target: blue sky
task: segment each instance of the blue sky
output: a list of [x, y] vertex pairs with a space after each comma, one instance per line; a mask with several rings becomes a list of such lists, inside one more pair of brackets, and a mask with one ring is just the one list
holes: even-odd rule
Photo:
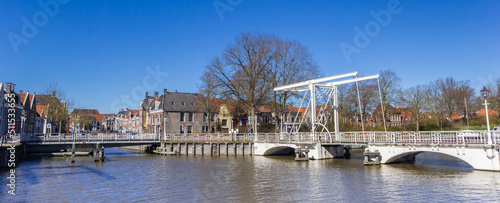
[[[199, 78], [210, 58], [221, 54], [225, 47], [242, 32], [257, 32], [268, 33], [295, 40], [309, 47], [322, 72], [326, 76], [355, 71], [365, 74], [376, 74], [385, 69], [392, 69], [401, 77], [403, 88], [450, 76], [460, 80], [469, 80], [474, 88], [479, 89], [483, 84], [500, 76], [500, 1], [426, 1], [422, 0], [342, 1], [252, 1], [248, 0], [162, 1], [83, 1], [71, 0], [65, 4], [50, 5], [47, 10], [36, 1], [21, 1], [7, 0], [0, 3], [0, 81], [16, 83], [16, 90], [41, 92], [49, 83], [57, 82], [71, 98], [77, 101], [78, 107], [98, 109], [102, 113], [115, 113], [118, 108], [137, 108], [145, 90], [161, 92], [164, 88], [170, 91], [196, 92], [199, 84]], [[369, 42], [356, 47], [355, 40], [357, 27], [365, 34], [367, 24], [369, 28]], [[372, 11], [376, 13], [390, 13], [390, 22], [385, 17], [385, 27], [371, 15]], [[357, 53], [350, 54], [348, 61], [341, 47], [342, 42], [357, 48]], [[37, 33], [22, 27], [27, 27], [24, 18], [37, 29]], [[150, 73], [158, 68], [163, 73], [154, 78]], [[217, 11], [214, 4], [219, 5], [219, 9], [230, 9]], [[57, 2], [51, 0], [41, 2]]]

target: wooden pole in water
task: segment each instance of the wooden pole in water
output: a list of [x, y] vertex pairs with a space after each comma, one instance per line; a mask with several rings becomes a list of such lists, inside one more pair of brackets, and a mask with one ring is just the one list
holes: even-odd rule
[[72, 150], [71, 155], [71, 163], [74, 163], [75, 161], [75, 153], [76, 149], [74, 141], [72, 145], [72, 149], [71, 152]]

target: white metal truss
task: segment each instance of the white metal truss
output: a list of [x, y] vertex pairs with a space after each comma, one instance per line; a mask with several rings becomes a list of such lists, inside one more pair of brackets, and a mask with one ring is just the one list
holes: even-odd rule
[[[310, 92], [310, 97], [309, 104], [310, 102], [311, 120], [311, 134], [314, 136], [316, 133], [316, 129], [318, 125], [325, 126], [317, 121], [316, 108], [316, 92], [317, 88], [326, 89], [331, 89], [333, 94], [328, 94], [328, 99], [327, 101], [333, 97], [334, 122], [336, 139], [340, 136], [339, 133], [339, 127], [338, 104], [338, 90], [337, 86], [339, 85], [373, 79], [378, 79], [379, 75], [373, 75], [361, 77], [357, 77], [358, 72], [353, 72], [349, 73], [343, 74], [333, 76], [309, 80], [297, 83], [282, 86], [274, 88], [274, 91], [279, 92], [289, 91], [294, 92], [304, 92], [304, 99], [308, 92]], [[344, 79], [348, 77], [352, 77], [354, 78]], [[345, 80], [338, 80], [343, 79]], [[358, 95], [359, 98], [359, 92]]]

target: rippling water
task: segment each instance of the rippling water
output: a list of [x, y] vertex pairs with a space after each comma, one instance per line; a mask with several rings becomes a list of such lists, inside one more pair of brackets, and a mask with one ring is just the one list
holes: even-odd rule
[[136, 201], [173, 202], [200, 201], [223, 202], [318, 201], [362, 202], [481, 202], [485, 201], [494, 202], [500, 198], [500, 172], [475, 171], [464, 163], [448, 157], [425, 153], [418, 156], [415, 164], [398, 164], [375, 166], [362, 166], [362, 152], [354, 152], [351, 159], [335, 159], [304, 162], [295, 162], [293, 157], [276, 157], [248, 156], [242, 157], [226, 156], [161, 156], [130, 152], [118, 149], [108, 149], [105, 163], [95, 163], [90, 158], [81, 157], [72, 165], [64, 158], [51, 158], [28, 160], [21, 163], [16, 170], [16, 197], [7, 193], [7, 171], [1, 171], [0, 192], [1, 202], [81, 202], [112, 201], [125, 202]]

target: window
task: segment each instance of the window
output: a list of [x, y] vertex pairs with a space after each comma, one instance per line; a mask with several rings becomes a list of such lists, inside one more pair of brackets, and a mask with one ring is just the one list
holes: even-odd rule
[[206, 112], [205, 114], [204, 112], [203, 118], [203, 122], [207, 122], [207, 117], [208, 117]]
[[202, 131], [203, 133], [207, 133], [208, 131], [208, 126], [202, 126]]
[[184, 122], [185, 121], [185, 117], [184, 119], [185, 116], [185, 113], [183, 112], [181, 112], [180, 115], [180, 122]]
[[223, 119], [222, 122], [222, 126], [227, 126], [227, 119]]
[[263, 115], [263, 123], [269, 123], [269, 116], [265, 115], [264, 117]]
[[188, 115], [188, 120], [189, 122], [193, 122], [193, 113], [190, 112]]
[[185, 104], [185, 102], [182, 102], [183, 107]]
[[187, 126], [187, 133], [190, 134], [192, 133], [192, 126]]
[[175, 105], [175, 102], [172, 101], [171, 104], [174, 105]]
[[183, 134], [184, 134], [184, 128], [181, 124], [180, 129], [180, 133]]

